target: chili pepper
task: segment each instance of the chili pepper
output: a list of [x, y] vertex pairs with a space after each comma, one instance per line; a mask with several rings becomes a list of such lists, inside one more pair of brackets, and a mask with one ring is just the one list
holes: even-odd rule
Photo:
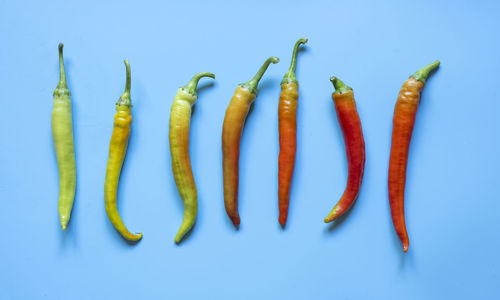
[[189, 135], [191, 112], [191, 108], [197, 99], [196, 87], [199, 81], [202, 77], [216, 78], [214, 74], [205, 72], [200, 72], [194, 76], [187, 85], [178, 89], [171, 109], [169, 138], [172, 164], [172, 168], [176, 184], [184, 204], [184, 214], [182, 224], [175, 237], [175, 242], [179, 243], [194, 224], [196, 219], [198, 206], [197, 201], [197, 191], [192, 171], [189, 153]]
[[139, 241], [142, 237], [142, 233], [134, 234], [129, 232], [125, 226], [118, 212], [116, 198], [119, 179], [124, 159], [126, 154], [130, 132], [130, 128], [132, 120], [131, 110], [132, 106], [130, 96], [131, 78], [129, 60], [125, 60], [126, 72], [126, 84], [124, 92], [116, 103], [117, 112], [114, 117], [114, 125], [109, 150], [108, 164], [107, 165], [104, 190], [105, 190], [105, 208], [109, 219], [120, 234], [126, 239], [132, 241]]
[[344, 214], [354, 203], [359, 193], [363, 177], [365, 161], [365, 146], [362, 129], [361, 122], [356, 108], [356, 104], [352, 88], [346, 85], [339, 79], [333, 76], [329, 79], [334, 84], [335, 91], [332, 95], [339, 123], [344, 137], [345, 147], [348, 164], [348, 175], [346, 187], [342, 196], [330, 213], [324, 220], [325, 223], [331, 222]]
[[223, 174], [224, 196], [225, 208], [228, 215], [235, 226], [239, 226], [240, 220], [238, 209], [238, 196], [240, 139], [245, 120], [250, 106], [253, 102], [256, 96], [258, 83], [266, 70], [270, 64], [279, 62], [278, 57], [270, 57], [265, 62], [253, 78], [247, 82], [239, 85], [233, 95], [226, 111], [223, 125], [222, 140], [223, 164]]
[[295, 75], [295, 71], [298, 49], [301, 44], [305, 44], [308, 40], [304, 38], [297, 40], [294, 46], [290, 68], [284, 77], [281, 83], [281, 91], [278, 108], [279, 128], [279, 139], [280, 147], [278, 167], [278, 191], [279, 223], [283, 226], [285, 226], [287, 219], [289, 205], [290, 191], [294, 168], [296, 151], [296, 130], [297, 124], [296, 120], [298, 99], [298, 83]]
[[436, 61], [419, 70], [404, 82], [398, 96], [394, 111], [393, 122], [392, 141], [389, 166], [388, 182], [389, 198], [393, 223], [396, 231], [403, 244], [403, 251], [407, 252], [409, 245], [409, 240], [406, 228], [404, 214], [404, 193], [406, 177], [406, 171], [409, 147], [420, 98], [420, 94], [426, 81], [429, 72], [438, 67], [440, 62]]
[[71, 100], [71, 94], [67, 86], [63, 55], [63, 45], [61, 42], [58, 47], [59, 51], [60, 80], [53, 94], [54, 100], [52, 114], [52, 132], [58, 165], [59, 175], [59, 205], [58, 203], [59, 214], [62, 230], [66, 229], [70, 218], [73, 205], [76, 187], [76, 169], [73, 130]]

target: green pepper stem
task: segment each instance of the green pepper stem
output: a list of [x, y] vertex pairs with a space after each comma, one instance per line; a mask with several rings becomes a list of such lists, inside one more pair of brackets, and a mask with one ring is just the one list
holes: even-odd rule
[[129, 61], [125, 58], [124, 63], [126, 67], [126, 83], [124, 92], [119, 99], [116, 104], [119, 105], [132, 107], [130, 96], [131, 80], [131, 74]]
[[293, 51], [291, 62], [289, 70], [285, 74], [281, 83], [286, 83], [293, 82], [297, 83], [297, 81], [295, 75], [296, 64], [298, 51], [300, 45], [303, 44], [307, 43], [308, 39], [306, 38], [302, 38], [296, 41]]
[[197, 95], [196, 90], [199, 80], [204, 77], [209, 77], [213, 79], [215, 79], [215, 75], [213, 73], [205, 72], [200, 72], [193, 76], [193, 77], [182, 89], [188, 93], [195, 96]]
[[440, 61], [438, 60], [436, 60], [436, 61], [424, 67], [416, 72], [412, 75], [410, 77], [422, 82], [423, 83], [425, 84], [427, 77], [431, 71], [438, 67], [440, 65]]
[[63, 49], [64, 45], [61, 43], [60, 42], [58, 46], [59, 58], [59, 62], [60, 76], [60, 80], [58, 84], [58, 88], [67, 88], [67, 84], [65, 70], [63, 55]]
[[352, 88], [348, 86], [341, 81], [341, 80], [334, 76], [333, 76], [329, 78], [331, 79], [329, 80], [333, 83], [335, 90], [334, 94], [341, 94], [347, 91], [352, 90]]
[[251, 93], [256, 94], [257, 92], [257, 87], [260, 80], [270, 64], [272, 63], [274, 64], [279, 62], [279, 58], [275, 57], [269, 57], [264, 63], [259, 70], [252, 79], [248, 81], [239, 85], [243, 87], [249, 89]]

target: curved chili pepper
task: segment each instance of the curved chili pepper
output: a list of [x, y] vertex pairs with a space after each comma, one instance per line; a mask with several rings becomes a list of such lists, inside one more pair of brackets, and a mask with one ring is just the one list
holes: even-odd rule
[[389, 166], [388, 183], [389, 199], [394, 227], [403, 245], [404, 252], [407, 252], [409, 245], [409, 240], [406, 228], [404, 214], [404, 195], [406, 176], [406, 171], [409, 147], [421, 93], [428, 75], [430, 71], [438, 67], [440, 62], [436, 61], [419, 70], [404, 82], [398, 96], [394, 111], [393, 122], [392, 141]]
[[225, 208], [228, 215], [235, 226], [239, 226], [240, 220], [238, 209], [238, 193], [239, 171], [239, 151], [241, 134], [250, 105], [254, 100], [256, 96], [258, 83], [266, 70], [270, 64], [279, 62], [278, 57], [270, 57], [265, 62], [254, 77], [247, 82], [239, 85], [231, 99], [230, 103], [226, 111], [223, 125], [222, 140], [223, 164], [223, 174], [224, 196]]
[[76, 168], [72, 120], [71, 95], [67, 85], [63, 56], [63, 44], [59, 43], [59, 50], [60, 80], [53, 94], [54, 101], [53, 103], [52, 118], [51, 122], [52, 126], [52, 132], [58, 165], [59, 175], [59, 202], [58, 206], [61, 226], [64, 231], [66, 228], [70, 218], [73, 205], [76, 187]]
[[171, 154], [172, 168], [176, 184], [184, 204], [184, 214], [182, 224], [175, 237], [175, 242], [179, 243], [194, 224], [196, 219], [198, 206], [197, 201], [197, 191], [192, 171], [189, 153], [189, 135], [191, 112], [191, 108], [197, 99], [196, 87], [199, 81], [202, 77], [216, 78], [214, 74], [205, 72], [200, 72], [194, 76], [187, 85], [178, 89], [171, 108], [169, 137]]
[[104, 193], [105, 197], [105, 207], [108, 217], [118, 232], [126, 239], [132, 241], [139, 241], [142, 237], [142, 233], [134, 234], [129, 232], [125, 226], [118, 212], [116, 199], [119, 180], [120, 175], [124, 159], [126, 154], [130, 132], [130, 128], [132, 120], [131, 110], [132, 106], [130, 96], [131, 77], [130, 72], [130, 66], [128, 60], [125, 60], [126, 72], [126, 86], [124, 92], [116, 103], [117, 112], [114, 117], [114, 125], [109, 150], [109, 155], [105, 179]]
[[281, 90], [278, 109], [279, 127], [279, 139], [280, 147], [278, 167], [278, 189], [279, 223], [283, 226], [285, 226], [287, 219], [289, 205], [290, 191], [294, 168], [296, 151], [296, 130], [297, 124], [296, 120], [298, 99], [298, 83], [295, 76], [295, 72], [298, 49], [301, 44], [305, 44], [308, 40], [304, 38], [297, 40], [294, 46], [290, 68], [284, 77], [281, 83]]
[[363, 178], [365, 161], [365, 145], [361, 123], [356, 107], [353, 90], [337, 78], [332, 76], [329, 80], [334, 84], [335, 91], [332, 95], [338, 119], [343, 133], [348, 164], [348, 175], [346, 188], [341, 198], [324, 221], [326, 223], [333, 221], [343, 215], [354, 203], [359, 193]]

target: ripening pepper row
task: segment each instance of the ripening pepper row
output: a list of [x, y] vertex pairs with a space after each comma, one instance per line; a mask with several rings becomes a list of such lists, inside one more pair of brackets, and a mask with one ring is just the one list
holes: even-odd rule
[[[394, 109], [392, 140], [388, 177], [389, 200], [394, 228], [402, 242], [404, 251], [408, 250], [409, 242], [404, 216], [404, 193], [408, 152], [421, 92], [429, 74], [440, 65], [438, 60], [413, 74], [402, 86]], [[184, 204], [184, 214], [182, 223], [174, 240], [178, 244], [194, 226], [197, 215], [197, 190], [191, 166], [189, 152], [189, 133], [192, 108], [197, 99], [196, 91], [199, 80], [204, 77], [215, 79], [215, 74], [200, 71], [185, 86], [178, 89], [171, 108], [169, 136], [172, 170], [177, 187]], [[238, 85], [226, 110], [222, 131], [222, 157], [224, 202], [227, 215], [237, 228], [240, 223], [238, 208], [239, 163], [240, 141], [247, 114], [251, 105], [257, 96], [258, 83], [269, 66], [279, 62], [278, 57], [269, 57], [254, 76], [248, 81]], [[343, 134], [348, 165], [348, 173], [346, 187], [342, 195], [323, 222], [332, 222], [345, 214], [353, 205], [359, 193], [363, 179], [365, 160], [365, 145], [361, 123], [357, 110], [353, 89], [332, 75], [330, 79], [334, 87], [333, 100], [338, 120]], [[70, 92], [67, 85], [63, 56], [63, 45], [59, 43], [60, 80], [54, 92], [54, 101], [52, 115], [52, 127], [54, 146], [56, 151], [59, 173], [59, 213], [61, 226], [64, 231], [69, 223], [74, 200], [76, 185], [76, 169]], [[287, 219], [297, 146], [296, 134], [297, 130], [298, 83], [295, 74], [299, 46], [307, 43], [307, 39], [299, 39], [294, 45], [290, 67], [283, 77], [278, 106], [279, 132], [278, 189], [279, 222], [284, 228]], [[139, 241], [142, 237], [142, 233], [130, 233], [120, 216], [117, 207], [117, 192], [122, 166], [126, 155], [132, 120], [132, 104], [130, 95], [131, 81], [130, 63], [125, 59], [126, 73], [125, 90], [117, 102], [113, 128], [109, 148], [108, 162], [105, 175], [104, 192], [105, 209], [109, 219], [119, 233], [126, 239], [132, 241]]]

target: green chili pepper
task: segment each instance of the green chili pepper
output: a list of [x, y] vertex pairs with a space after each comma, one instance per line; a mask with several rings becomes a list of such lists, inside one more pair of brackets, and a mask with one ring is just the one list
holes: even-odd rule
[[195, 222], [197, 214], [197, 192], [190, 161], [189, 152], [189, 135], [191, 112], [191, 108], [197, 99], [196, 88], [199, 80], [203, 77], [215, 78], [215, 74], [204, 72], [200, 72], [194, 76], [186, 86], [179, 88], [175, 96], [171, 109], [169, 138], [172, 164], [172, 168], [176, 184], [184, 204], [184, 215], [182, 224], [175, 237], [175, 242], [179, 243], [190, 229], [192, 228]]
[[70, 94], [67, 84], [63, 56], [63, 44], [59, 43], [59, 50], [60, 80], [53, 94], [54, 100], [52, 114], [52, 132], [58, 165], [59, 175], [59, 204], [58, 204], [61, 227], [65, 230], [70, 219], [72, 209], [73, 205], [76, 187], [76, 170], [75, 155], [73, 135], [72, 112]]

